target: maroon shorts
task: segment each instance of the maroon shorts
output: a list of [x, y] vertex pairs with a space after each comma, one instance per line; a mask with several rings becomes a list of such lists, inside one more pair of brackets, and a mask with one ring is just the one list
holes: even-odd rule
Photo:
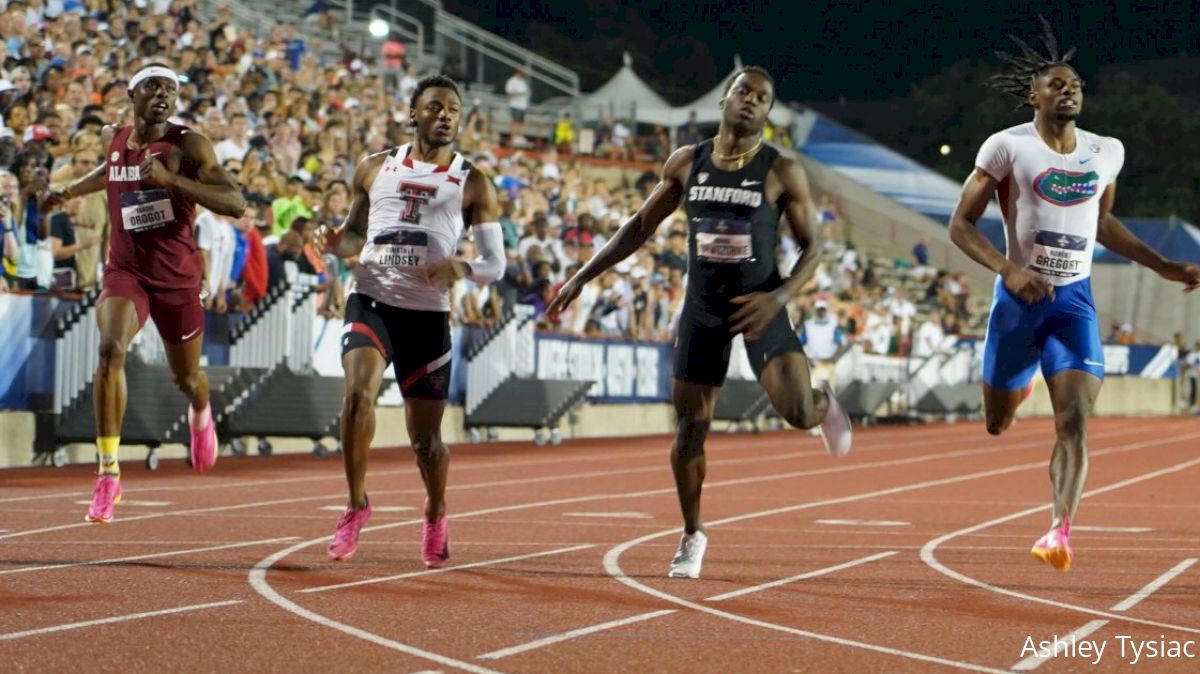
[[185, 342], [202, 333], [204, 326], [204, 311], [200, 299], [199, 289], [158, 289], [146, 286], [133, 275], [119, 269], [105, 268], [103, 276], [103, 288], [99, 301], [109, 297], [119, 297], [131, 300], [135, 304], [140, 330], [148, 318], [152, 318], [164, 342], [175, 344]]

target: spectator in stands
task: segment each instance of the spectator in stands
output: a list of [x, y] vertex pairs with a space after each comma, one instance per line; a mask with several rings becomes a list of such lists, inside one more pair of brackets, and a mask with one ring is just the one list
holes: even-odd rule
[[12, 166], [12, 174], [17, 177], [18, 197], [11, 205], [15, 238], [18, 245], [14, 287], [25, 290], [34, 290], [48, 286], [53, 265], [53, 259], [49, 246], [49, 221], [42, 212], [41, 203], [49, 187], [46, 168], [31, 151], [19, 153]]
[[872, 307], [866, 317], [866, 326], [863, 336], [867, 343], [867, 350], [871, 353], [882, 355], [888, 355], [894, 330], [893, 321], [888, 315], [884, 306], [877, 302]]
[[522, 257], [528, 259], [530, 249], [536, 247], [541, 249], [541, 255], [539, 259], [549, 262], [551, 267], [555, 271], [560, 271], [565, 257], [560, 240], [554, 239], [549, 236], [549, 223], [545, 213], [539, 213], [533, 218], [532, 225], [533, 233], [520, 240], [518, 251]]
[[912, 254], [915, 268], [924, 268], [929, 266], [928, 237], [923, 234], [917, 244], [912, 248]]
[[1187, 399], [1189, 411], [1193, 414], [1200, 414], [1200, 399], [1198, 395], [1200, 391], [1200, 340], [1197, 340], [1191, 349], [1183, 359], [1188, 385]]
[[917, 330], [913, 340], [912, 355], [917, 358], [927, 358], [941, 352], [945, 337], [941, 321], [941, 313], [935, 309], [927, 317]]
[[279, 234], [292, 228], [295, 219], [302, 217], [308, 219], [314, 215], [307, 201], [307, 193], [304, 180], [298, 176], [292, 176], [287, 179], [284, 195], [279, 197], [272, 202], [272, 211], [275, 223], [275, 233]]
[[[409, 64], [405, 70], [397, 85], [396, 100], [406, 106], [411, 99], [412, 95], [418, 85], [417, 68], [416, 64]], [[479, 111], [480, 109], [478, 100], [475, 102], [474, 111]], [[467, 120], [470, 121], [470, 115], [468, 115]]]
[[6, 280], [6, 286], [16, 287], [16, 268], [19, 255], [20, 245], [17, 238], [21, 231], [16, 222], [13, 207], [19, 197], [18, 181], [12, 173], [0, 168], [0, 231], [3, 237], [2, 249], [3, 255], [3, 276]]
[[288, 282], [286, 263], [290, 262], [295, 265], [303, 253], [304, 242], [302, 236], [297, 232], [289, 230], [280, 236], [278, 242], [266, 246], [268, 277], [268, 289], [283, 285]]
[[1120, 345], [1132, 345], [1136, 344], [1136, 335], [1132, 324], [1128, 323], [1124, 323], [1117, 334], [1116, 343]]
[[911, 333], [912, 326], [911, 321], [916, 316], [917, 310], [915, 304], [907, 298], [904, 286], [900, 285], [889, 289], [890, 298], [887, 304], [889, 313], [892, 317], [901, 320], [901, 333], [906, 335]]
[[248, 139], [247, 116], [244, 112], [238, 112], [231, 115], [226, 130], [226, 137], [214, 145], [214, 151], [219, 162], [223, 164], [230, 159], [242, 160], [249, 149]]
[[[389, 35], [387, 40], [381, 46], [383, 84], [390, 89], [398, 89], [404, 70], [406, 51], [407, 47], [394, 30]], [[407, 96], [400, 100], [408, 100]]]
[[505, 92], [508, 99], [511, 119], [510, 134], [514, 144], [521, 145], [524, 141], [524, 132], [525, 118], [530, 102], [530, 89], [524, 68], [518, 68], [510, 78], [506, 81]]
[[235, 221], [235, 226], [245, 239], [246, 243], [245, 259], [240, 277], [239, 296], [236, 303], [237, 311], [247, 311], [267, 295], [269, 273], [267, 254], [260, 233], [255, 225], [259, 218], [254, 208], [247, 208], [243, 216]]
[[101, 238], [92, 230], [77, 230], [73, 218], [78, 216], [82, 203], [76, 200], [66, 202], [63, 210], [53, 214], [50, 218], [50, 245], [54, 260], [54, 274], [53, 287], [64, 291], [79, 288], [76, 258], [77, 253], [97, 247]]
[[699, 126], [697, 112], [693, 110], [689, 112], [689, 117], [687, 123], [678, 130], [677, 137], [677, 147], [698, 144], [703, 140]]
[[659, 255], [656, 262], [670, 269], [677, 269], [686, 273], [688, 257], [687, 234], [677, 231], [673, 231], [668, 234], [666, 248]]
[[206, 270], [207, 294], [203, 302], [205, 309], [220, 314], [226, 313], [228, 305], [227, 291], [233, 287], [231, 273], [233, 266], [237, 239], [232, 220], [204, 209], [197, 209], [195, 224], [197, 243]]
[[632, 143], [633, 131], [629, 122], [627, 119], [620, 119], [612, 126], [610, 159], [622, 161], [631, 161], [635, 158], [632, 151]]
[[553, 144], [555, 148], [564, 153], [569, 155], [575, 153], [576, 128], [570, 111], [565, 111], [557, 122], [555, 127]]
[[837, 321], [830, 316], [828, 302], [819, 299], [814, 305], [814, 316], [804, 321], [802, 339], [805, 346], [805, 350], [810, 359], [816, 362], [825, 362], [833, 359], [844, 341], [844, 335]]

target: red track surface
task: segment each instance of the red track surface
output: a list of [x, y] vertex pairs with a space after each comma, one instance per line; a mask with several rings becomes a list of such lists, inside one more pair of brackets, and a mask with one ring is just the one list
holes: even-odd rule
[[[197, 476], [175, 461], [153, 476], [131, 462], [125, 469], [125, 500], [110, 526], [84, 524], [90, 467], [0, 471], [0, 660], [8, 671], [464, 671], [545, 672], [658, 671], [871, 671], [1008, 670], [1024, 659], [1027, 636], [1037, 642], [1085, 628], [1107, 646], [1098, 666], [1072, 652], [1044, 662], [1037, 672], [1123, 671], [1133, 666], [1132, 639], [1200, 640], [1200, 525], [1196, 520], [1200, 425], [1190, 420], [1102, 419], [1091, 424], [1092, 471], [1077, 525], [1129, 530], [1074, 531], [1075, 567], [1065, 575], [1036, 563], [1027, 550], [1048, 524], [1047, 460], [1053, 428], [1048, 420], [1023, 421], [1000, 439], [989, 438], [980, 424], [859, 430], [850, 458], [827, 458], [816, 439], [797, 433], [712, 436], [704, 506], [711, 540], [701, 581], [667, 579], [664, 574], [678, 538], [679, 519], [664, 437], [570, 442], [555, 448], [516, 444], [455, 448], [450, 495], [452, 560], [442, 572], [426, 572], [418, 560], [420, 481], [407, 450], [373, 453], [368, 485], [376, 511], [353, 561], [334, 564], [323, 551], [346, 495], [339, 461], [299, 457], [221, 459], [213, 473]], [[1191, 645], [1192, 657], [1144, 659], [1136, 666], [1155, 673], [1200, 671], [1200, 645]], [[1140, 599], [1138, 592], [1173, 569], [1178, 573]], [[752, 588], [757, 590], [716, 601], [711, 598]]]

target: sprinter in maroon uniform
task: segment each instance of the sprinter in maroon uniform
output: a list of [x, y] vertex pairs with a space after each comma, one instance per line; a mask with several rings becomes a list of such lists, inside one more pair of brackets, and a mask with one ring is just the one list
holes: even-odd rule
[[126, 401], [124, 362], [129, 345], [149, 316], [155, 320], [178, 388], [189, 398], [190, 457], [195, 470], [206, 471], [215, 464], [217, 449], [207, 378], [199, 367], [204, 320], [200, 297], [204, 273], [193, 229], [195, 205], [232, 217], [240, 217], [245, 206], [239, 185], [217, 162], [211, 143], [204, 136], [168, 121], [175, 110], [179, 84], [176, 74], [164, 65], [152, 64], [142, 68], [130, 79], [128, 92], [136, 115], [133, 127], [103, 129], [107, 148], [104, 163], [82, 178], [53, 192], [52, 203], [106, 189], [111, 229], [111, 247], [97, 313], [101, 338], [94, 394], [100, 469], [87, 521], [110, 522], [121, 493], [118, 448]]

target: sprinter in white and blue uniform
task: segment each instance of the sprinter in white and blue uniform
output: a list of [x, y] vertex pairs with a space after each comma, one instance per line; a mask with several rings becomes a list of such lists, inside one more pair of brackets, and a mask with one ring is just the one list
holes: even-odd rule
[[[1111, 212], [1126, 150], [1119, 140], [1094, 134], [1075, 127], [1083, 102], [1082, 79], [1059, 53], [1048, 24], [1043, 42], [1051, 55], [1043, 57], [1025, 48], [1020, 58], [1001, 54], [1014, 70], [993, 80], [1000, 89], [1015, 96], [1035, 111], [1033, 121], [998, 132], [984, 142], [950, 224], [951, 238], [968, 256], [997, 273], [983, 361], [984, 407], [988, 432], [996, 436], [1012, 423], [1018, 405], [1029, 393], [1036, 368], [1041, 367], [1054, 409], [1057, 435], [1050, 466], [1053, 499], [1051, 528], [1031, 549], [1036, 558], [1062, 571], [1071, 567], [1070, 529], [1087, 477], [1086, 421], [1102, 385], [1104, 358], [1090, 280], [1093, 251], [1098, 243], [1194, 290], [1200, 282], [1200, 271], [1194, 265], [1168, 261], [1133, 236]], [[995, 194], [1005, 223], [1006, 254], [1000, 254], [975, 226]]]

